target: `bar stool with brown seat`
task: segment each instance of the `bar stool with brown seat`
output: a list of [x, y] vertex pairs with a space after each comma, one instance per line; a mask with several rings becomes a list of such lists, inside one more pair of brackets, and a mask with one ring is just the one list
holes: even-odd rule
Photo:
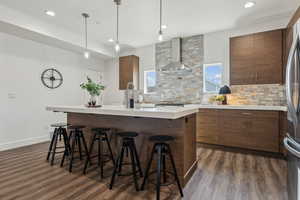
[[[138, 136], [138, 133], [132, 132], [119, 132], [121, 133], [117, 133], [117, 134], [121, 139], [122, 146], [117, 158], [110, 184], [109, 188], [112, 189], [115, 179], [116, 175], [121, 176], [125, 176], [132, 175], [134, 180], [136, 191], [139, 191], [138, 179], [137, 174], [139, 171], [140, 177], [143, 177], [143, 173], [141, 167], [139, 157], [137, 152], [135, 143], [134, 138]], [[131, 165], [132, 169], [132, 171], [131, 172], [126, 174], [122, 174], [122, 169], [123, 165]], [[130, 156], [131, 162], [129, 163], [124, 163], [124, 156], [125, 152], [127, 154], [128, 151]]]
[[[66, 156], [68, 156], [70, 161], [69, 162], [69, 172], [72, 172], [73, 162], [74, 158], [75, 160], [74, 153], [77, 152], [79, 153], [79, 159], [82, 160], [83, 156], [86, 156], [89, 161], [90, 161], [90, 159], [86, 142], [84, 137], [83, 130], [85, 127], [86, 126], [75, 125], [71, 125], [67, 128], [70, 130], [69, 141], [71, 149], [71, 151], [69, 157], [67, 153], [65, 150], [61, 163], [61, 167], [63, 167], [64, 161]], [[82, 143], [83, 145], [83, 151], [85, 152], [82, 152]], [[76, 151], [76, 145], [78, 149], [78, 151]]]
[[[111, 161], [115, 166], [115, 162], [113, 154], [109, 140], [107, 135], [107, 131], [108, 132], [112, 130], [109, 128], [94, 128], [92, 129], [93, 137], [90, 145], [89, 152], [89, 156], [91, 160], [93, 157], [97, 157], [98, 159], [98, 166], [100, 167], [101, 171], [101, 178], [103, 178], [104, 177], [103, 172], [103, 168], [105, 163]], [[98, 151], [97, 155], [92, 156], [93, 152], [94, 144], [96, 142], [98, 142]], [[91, 161], [88, 159], [87, 158], [85, 164], [84, 168], [83, 173], [86, 174], [86, 171], [89, 164], [92, 165]], [[103, 148], [104, 144], [106, 144], [108, 151], [107, 155], [103, 153]]]
[[[175, 164], [173, 156], [171, 152], [171, 149], [168, 143], [168, 142], [172, 142], [175, 138], [171, 136], [163, 135], [156, 135], [150, 137], [149, 140], [150, 141], [154, 143], [150, 159], [148, 162], [146, 170], [145, 175], [141, 188], [141, 190], [144, 190], [145, 185], [148, 178], [150, 174], [156, 173], [156, 199], [159, 200], [160, 198], [160, 187], [169, 185], [172, 183], [167, 183], [167, 174], [169, 174], [173, 175], [177, 184], [181, 197], [183, 197], [183, 194], [179, 179], [177, 173]], [[150, 173], [149, 173], [151, 166], [153, 160], [154, 154], [157, 154], [157, 166], [156, 170]], [[172, 172], [167, 171], [166, 168], [166, 157], [168, 156], [171, 162], [172, 170]], [[163, 174], [163, 185], [161, 182], [161, 174]]]
[[[69, 154], [70, 150], [69, 143], [69, 141], [67, 133], [66, 128], [68, 125], [67, 123], [54, 123], [56, 124], [51, 124], [51, 127], [54, 128], [53, 136], [52, 137], [48, 152], [47, 156], [47, 160], [48, 162], [52, 153], [51, 161], [51, 165], [55, 164], [54, 163], [55, 155], [58, 154], [66, 152], [66, 154]], [[62, 136], [63, 138], [64, 145], [62, 146], [57, 146], [58, 141], [60, 138], [60, 141]], [[63, 151], [57, 151], [57, 149], [62, 149], [60, 148], [66, 149]]]

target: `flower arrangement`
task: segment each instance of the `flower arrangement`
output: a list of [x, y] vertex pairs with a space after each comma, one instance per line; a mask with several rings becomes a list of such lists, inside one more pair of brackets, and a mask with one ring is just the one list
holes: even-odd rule
[[213, 96], [209, 99], [209, 103], [210, 101], [212, 103], [217, 102], [217, 104], [222, 104], [222, 103], [225, 99], [226, 98], [222, 95], [215, 95], [217, 96]]
[[85, 83], [80, 84], [80, 87], [84, 90], [85, 90], [89, 93], [90, 97], [89, 103], [88, 101], [89, 106], [95, 106], [97, 102], [96, 101], [96, 96], [100, 96], [102, 90], [103, 91], [105, 88], [106, 87], [102, 85], [97, 83], [93, 82], [91, 78], [87, 77], [87, 82]]

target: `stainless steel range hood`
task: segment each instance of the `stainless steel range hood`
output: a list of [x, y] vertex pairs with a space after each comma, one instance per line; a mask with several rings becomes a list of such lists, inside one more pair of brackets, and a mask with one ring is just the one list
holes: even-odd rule
[[165, 66], [164, 65], [161, 69], [161, 71], [192, 71], [190, 67], [186, 66], [182, 61], [182, 38], [173, 38], [171, 42], [171, 51], [172, 58], [170, 63]]

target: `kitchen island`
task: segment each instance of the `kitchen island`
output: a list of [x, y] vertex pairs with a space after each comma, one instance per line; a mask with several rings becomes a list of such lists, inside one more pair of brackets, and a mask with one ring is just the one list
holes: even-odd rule
[[91, 128], [96, 127], [113, 128], [112, 137], [112, 145], [116, 153], [118, 145], [116, 135], [113, 133], [120, 131], [133, 131], [139, 133], [139, 135], [136, 139], [136, 144], [143, 169], [144, 169], [149, 158], [153, 144], [148, 141], [149, 136], [156, 135], [169, 135], [175, 137], [175, 141], [170, 143], [180, 181], [183, 186], [189, 181], [197, 167], [196, 144], [196, 114], [198, 111], [198, 106], [188, 105], [190, 106], [178, 107], [161, 107], [151, 108], [129, 109], [122, 106], [104, 106], [100, 108], [87, 108], [83, 106], [48, 106], [47, 111], [62, 112], [67, 113], [67, 123], [74, 125], [82, 125], [86, 126], [85, 132], [85, 136], [88, 141], [91, 140]]

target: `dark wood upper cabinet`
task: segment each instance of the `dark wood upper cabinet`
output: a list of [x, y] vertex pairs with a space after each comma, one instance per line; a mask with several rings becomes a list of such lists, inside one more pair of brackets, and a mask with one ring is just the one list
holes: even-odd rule
[[283, 50], [283, 30], [275, 30], [271, 31], [230, 38], [230, 81], [231, 85], [265, 84], [283, 84]]
[[134, 84], [136, 90], [137, 89], [139, 88], [139, 57], [134, 55], [129, 55], [131, 56], [127, 56], [121, 57], [119, 59], [119, 89], [122, 90], [126, 90], [127, 86], [128, 83], [131, 82]]

